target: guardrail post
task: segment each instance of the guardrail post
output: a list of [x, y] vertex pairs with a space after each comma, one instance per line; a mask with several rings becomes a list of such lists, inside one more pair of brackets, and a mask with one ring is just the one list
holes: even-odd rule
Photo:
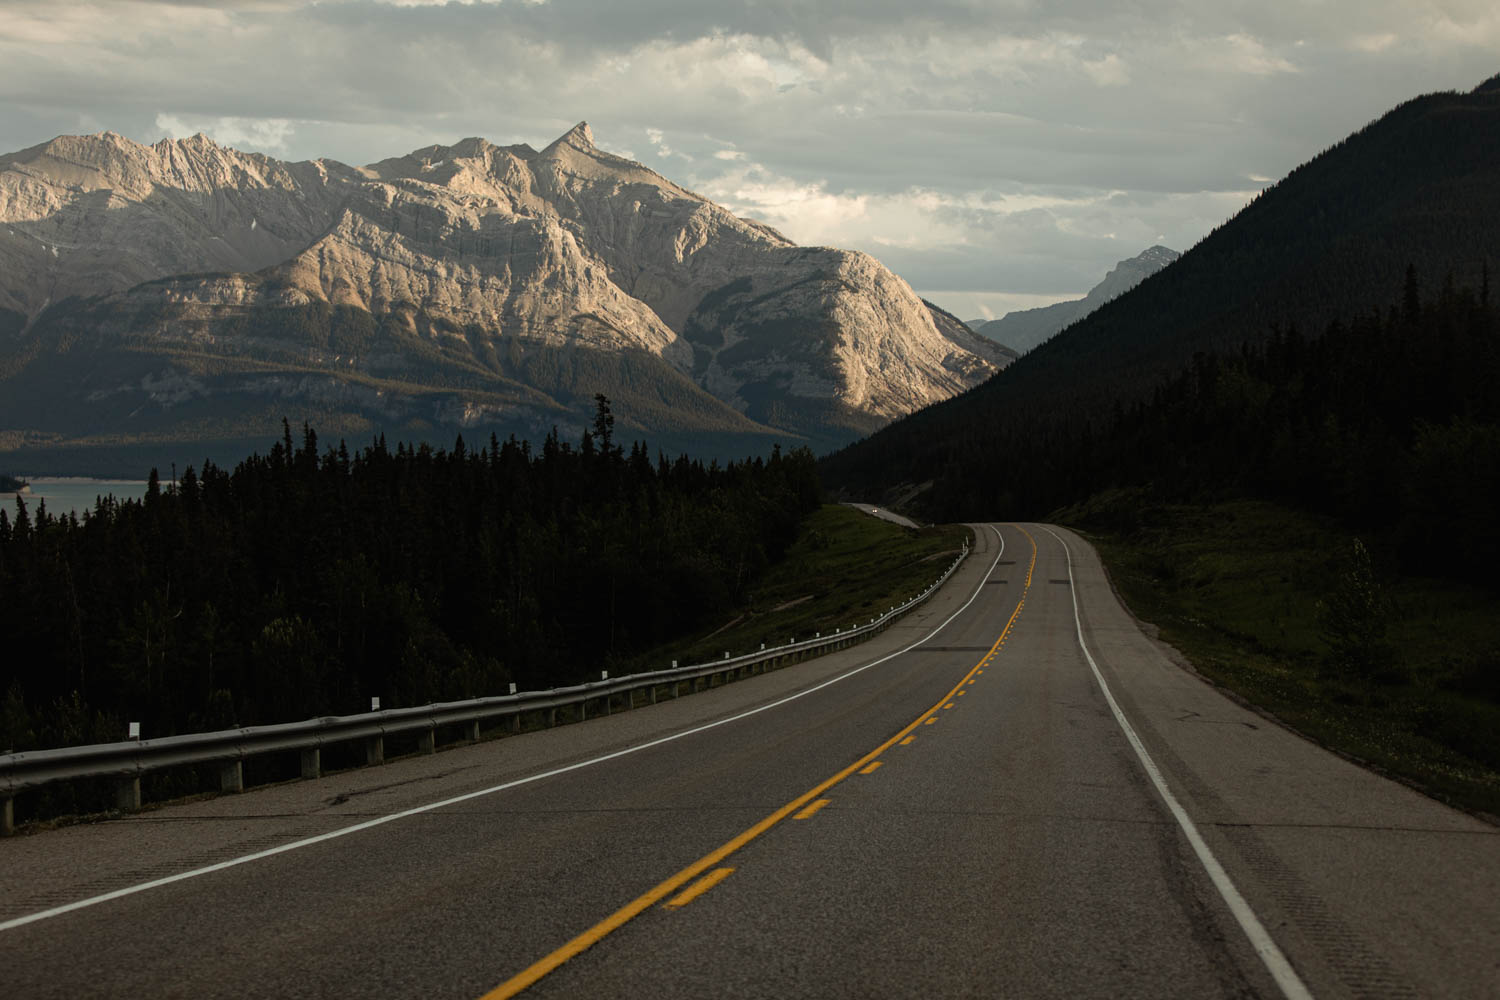
[[123, 811], [138, 811], [141, 807], [140, 777], [136, 776], [121, 779], [116, 786], [116, 807]]
[[305, 779], [316, 779], [321, 777], [321, 748], [316, 747], [308, 749], [301, 750], [301, 776]]
[[436, 750], [436, 732], [434, 728], [429, 728], [419, 733], [418, 738], [418, 752], [425, 754], [435, 754]]
[[554, 707], [548, 710], [548, 724], [549, 728], [557, 726], [557, 709]]
[[653, 705], [657, 703], [657, 686], [654, 684], [649, 687], [649, 703]]
[[14, 832], [14, 813], [13, 800], [10, 796], [0, 799], [0, 836], [11, 836]]
[[237, 793], [242, 792], [244, 788], [243, 769], [243, 762], [239, 759], [223, 762], [220, 768], [220, 781], [221, 791]]
[[[509, 717], [509, 728], [512, 733], [519, 734], [522, 728], [522, 715], [519, 711]], [[477, 721], [475, 724], [476, 740], [477, 740], [478, 725]]]
[[471, 742], [478, 742], [480, 739], [480, 722], [476, 720], [464, 724], [464, 732], [465, 738]]
[[371, 766], [384, 763], [384, 755], [383, 735], [366, 738], [365, 747], [366, 766]]

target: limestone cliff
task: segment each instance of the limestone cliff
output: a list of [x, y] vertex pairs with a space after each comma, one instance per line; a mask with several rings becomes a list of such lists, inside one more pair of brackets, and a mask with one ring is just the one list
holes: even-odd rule
[[[524, 414], [523, 431], [580, 422], [594, 390], [634, 393], [624, 426], [652, 433], [668, 413], [686, 433], [695, 427], [835, 444], [980, 382], [1010, 360], [1006, 352], [920, 300], [906, 283], [868, 255], [830, 248], [800, 248], [767, 226], [744, 219], [642, 166], [598, 149], [582, 123], [541, 151], [473, 138], [356, 168], [329, 161], [289, 163], [220, 147], [202, 137], [143, 146], [114, 134], [65, 138], [0, 159], [0, 304], [28, 334], [13, 334], [12, 386], [30, 369], [64, 377], [63, 354], [85, 344], [97, 356], [88, 373], [90, 401], [135, 399], [168, 426], [171, 407], [219, 396], [221, 419], [234, 395], [222, 381], [232, 369], [240, 388], [273, 380], [278, 401], [358, 409], [367, 423], [381, 426], [395, 411], [431, 424], [512, 426]], [[0, 407], [0, 429], [36, 428], [23, 417]], [[99, 363], [100, 352], [134, 352], [117, 371]], [[147, 390], [187, 378], [195, 388], [186, 395]], [[406, 405], [435, 391], [441, 402]]]

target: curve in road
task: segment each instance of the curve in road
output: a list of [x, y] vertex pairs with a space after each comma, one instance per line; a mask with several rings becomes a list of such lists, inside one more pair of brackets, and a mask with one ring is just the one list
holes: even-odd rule
[[[576, 941], [588, 943], [527, 982], [526, 996], [660, 996], [1278, 996], [1285, 992], [1210, 876], [1144, 759], [1301, 984], [1314, 996], [1486, 997], [1500, 979], [1500, 845], [1495, 829], [1329, 754], [1222, 696], [1144, 634], [1114, 596], [1093, 549], [1067, 530], [1003, 525], [977, 531], [975, 555], [922, 610], [864, 646], [686, 698], [589, 722], [236, 796], [157, 809], [117, 822], [61, 829], [0, 844], [0, 965], [15, 996], [484, 996]], [[589, 934], [624, 912], [634, 918]]]

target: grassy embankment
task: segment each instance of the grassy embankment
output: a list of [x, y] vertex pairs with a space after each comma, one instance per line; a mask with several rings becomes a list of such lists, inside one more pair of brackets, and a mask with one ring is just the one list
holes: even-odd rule
[[1452, 581], [1395, 576], [1382, 571], [1379, 546], [1367, 539], [1387, 610], [1380, 668], [1362, 672], [1339, 666], [1325, 637], [1326, 618], [1319, 613], [1347, 573], [1355, 535], [1329, 521], [1262, 502], [1238, 501], [1201, 506], [1137, 504], [1140, 497], [1104, 497], [1058, 513], [1055, 518], [1076, 527], [1097, 546], [1113, 581], [1133, 613], [1160, 628], [1160, 637], [1182, 652], [1203, 675], [1318, 742], [1458, 806], [1500, 816], [1500, 594]]
[[635, 658], [631, 666], [636, 671], [666, 669], [675, 658], [682, 666], [721, 658], [726, 650], [735, 656], [788, 642], [860, 624], [919, 593], [942, 574], [970, 535], [967, 528], [952, 525], [912, 530], [841, 505], [826, 505], [807, 520], [799, 537], [779, 563], [769, 569], [744, 608], [714, 628]]

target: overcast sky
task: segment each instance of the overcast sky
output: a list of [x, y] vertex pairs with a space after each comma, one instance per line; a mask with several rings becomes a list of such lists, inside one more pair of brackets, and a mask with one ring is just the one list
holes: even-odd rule
[[324, 156], [358, 164], [473, 135], [540, 147], [584, 119], [600, 144], [802, 242], [858, 248], [876, 255], [930, 298], [968, 319], [1081, 295], [1116, 261], [1158, 242], [1183, 251], [1243, 206], [1256, 190], [1404, 99], [1436, 90], [1468, 90], [1500, 71], [1500, 5], [1493, 0], [691, 0], [511, 0], [467, 3], [414, 0], [94, 0], [0, 0], [0, 151], [16, 150], [61, 134], [113, 130], [144, 142], [201, 131], [223, 143], [295, 160]]

